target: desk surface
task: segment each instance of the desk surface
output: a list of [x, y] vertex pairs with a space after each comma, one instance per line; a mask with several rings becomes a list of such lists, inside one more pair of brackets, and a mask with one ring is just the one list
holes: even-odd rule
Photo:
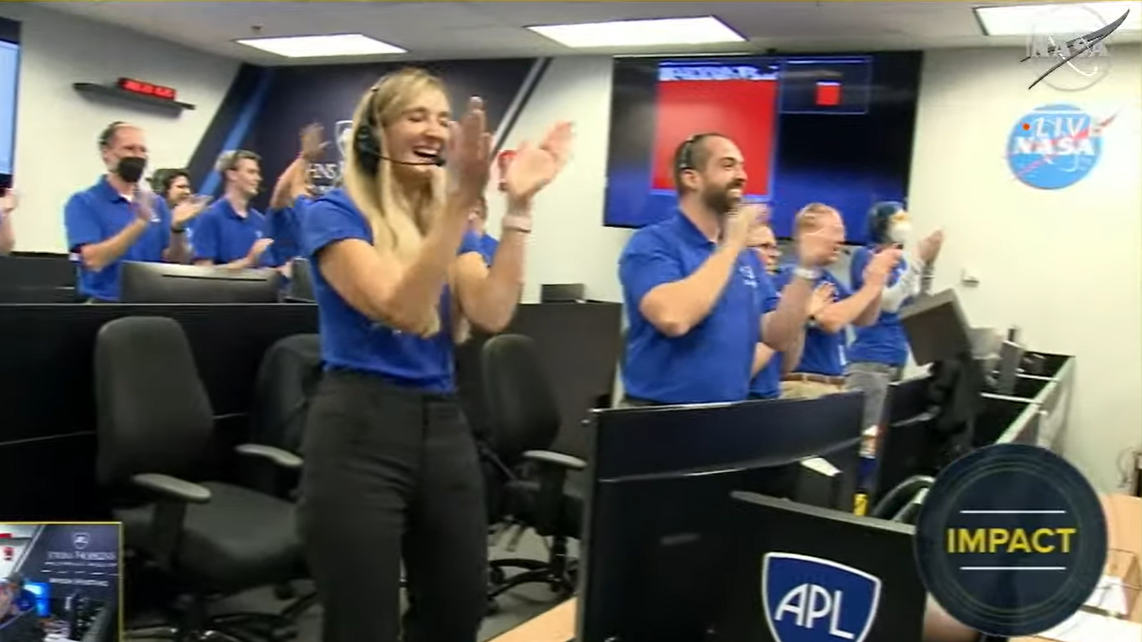
[[[575, 630], [576, 600], [571, 599], [495, 638], [490, 642], [568, 642], [573, 638]], [[1124, 495], [1112, 495], [1103, 498], [1103, 506], [1107, 517], [1111, 549], [1127, 550], [1142, 555], [1142, 500]], [[1142, 621], [1142, 598], [1135, 605], [1130, 618], [1136, 622]], [[1038, 642], [1044, 638], [1020, 638], [1012, 642]]]
[[493, 638], [491, 642], [569, 642], [575, 635], [576, 599], [571, 599], [505, 633]]

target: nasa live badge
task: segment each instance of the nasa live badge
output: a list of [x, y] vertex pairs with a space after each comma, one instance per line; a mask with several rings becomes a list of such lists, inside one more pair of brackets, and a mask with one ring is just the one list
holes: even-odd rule
[[1086, 479], [1075, 468], [1049, 450], [1025, 444], [1001, 444], [978, 449], [954, 462], [939, 475], [920, 512], [914, 543], [919, 573], [932, 597], [956, 620], [981, 632], [1008, 637], [1032, 635], [1054, 627], [1073, 615], [1093, 593], [1103, 572], [1108, 550], [1107, 528], [1099, 497]]
[[770, 552], [763, 557], [761, 593], [767, 625], [774, 640], [778, 642], [819, 642], [843, 640], [850, 642], [863, 642], [870, 631], [876, 615], [881, 591], [881, 580], [863, 571], [832, 561], [794, 553]]
[[1099, 118], [1073, 105], [1065, 104], [1049, 104], [1037, 108], [1021, 117], [1013, 126], [1008, 138], [1006, 151], [1009, 166], [1016, 179], [1033, 188], [1048, 190], [1067, 188], [1086, 178], [1092, 171], [1102, 155], [1103, 130], [1114, 120], [1114, 116]]

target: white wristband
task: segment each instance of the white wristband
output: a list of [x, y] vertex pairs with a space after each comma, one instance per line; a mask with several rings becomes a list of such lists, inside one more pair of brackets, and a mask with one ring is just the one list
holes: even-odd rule
[[821, 274], [819, 270], [796, 266], [792, 272], [793, 276], [810, 281], [815, 282], [820, 278]]
[[515, 231], [527, 234], [530, 234], [532, 230], [532, 221], [530, 217], [516, 214], [510, 214], [504, 216], [502, 220], [502, 228], [506, 231]]

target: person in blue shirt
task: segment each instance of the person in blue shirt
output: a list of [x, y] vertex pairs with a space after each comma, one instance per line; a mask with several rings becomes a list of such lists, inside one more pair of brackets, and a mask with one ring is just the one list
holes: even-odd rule
[[481, 197], [480, 202], [469, 216], [470, 229], [478, 240], [481, 254], [488, 265], [492, 264], [499, 243], [493, 236], [486, 231], [486, 227], [488, 215], [488, 208], [486, 198]]
[[119, 277], [121, 261], [160, 262], [188, 262], [190, 254], [186, 236], [187, 227], [203, 210], [205, 203], [199, 199], [188, 199], [170, 211], [164, 201], [140, 183], [147, 163], [147, 149], [143, 132], [138, 126], [117, 120], [104, 129], [98, 140], [98, 147], [108, 172], [92, 186], [73, 194], [64, 207], [64, 218], [68, 247], [77, 266], [77, 291], [90, 301], [116, 301], [119, 297]]
[[309, 169], [311, 164], [319, 161], [328, 143], [323, 136], [323, 128], [317, 124], [310, 124], [300, 131], [300, 153], [283, 172], [275, 184], [266, 216], [266, 233], [272, 243], [263, 256], [262, 264], [279, 268], [288, 278], [293, 260], [302, 255], [299, 243], [300, 227], [299, 218], [308, 202], [312, 199], [315, 190], [309, 179]]
[[33, 612], [37, 610], [37, 595], [26, 588], [26, 583], [23, 575], [19, 573], [12, 573], [0, 586], [0, 622], [6, 621], [27, 612]]
[[[879, 316], [874, 324], [856, 329], [855, 338], [848, 351], [849, 364], [845, 372], [847, 389], [862, 390], [866, 393], [865, 426], [880, 425], [884, 401], [889, 385], [900, 378], [909, 354], [908, 342], [898, 315], [899, 310], [916, 296], [927, 291], [926, 284], [930, 284], [932, 266], [942, 246], [944, 234], [938, 231], [918, 241], [915, 256], [907, 257], [894, 267], [883, 286]], [[858, 288], [863, 285], [865, 269], [876, 253], [886, 249], [904, 247], [911, 235], [911, 225], [903, 203], [889, 201], [874, 204], [868, 214], [870, 245], [859, 249], [853, 255], [851, 265], [851, 283]]]
[[189, 171], [181, 168], [164, 168], [156, 171], [152, 178], [152, 188], [159, 197], [163, 198], [168, 208], [173, 208], [185, 200], [194, 196], [191, 187]]
[[263, 214], [250, 206], [250, 200], [257, 195], [261, 183], [260, 156], [248, 150], [234, 150], [221, 153], [216, 164], [216, 170], [223, 175], [225, 184], [223, 197], [215, 201], [195, 223], [192, 232], [192, 246], [195, 265], [216, 265], [239, 269], [262, 267], [263, 254], [274, 241], [266, 234], [266, 220]]
[[[323, 641], [335, 642], [415, 640], [474, 642], [487, 606], [487, 525], [481, 471], [473, 434], [464, 419], [455, 393], [454, 348], [471, 323], [492, 333], [503, 329], [513, 316], [522, 287], [525, 242], [532, 227], [531, 201], [559, 172], [570, 154], [571, 125], [560, 122], [536, 145], [524, 145], [507, 178], [507, 211], [496, 261], [488, 268], [468, 227], [468, 217], [486, 188], [492, 156], [483, 102], [473, 97], [458, 125], [453, 123], [442, 81], [423, 70], [407, 69], [386, 75], [362, 97], [353, 115], [353, 136], [346, 155], [343, 185], [310, 203], [301, 219], [302, 245], [312, 264], [325, 371], [307, 413], [299, 525], [323, 610]], [[401, 560], [407, 574], [409, 608], [402, 626], [400, 614]], [[446, 148], [450, 174], [441, 169]]]
[[[782, 377], [781, 396], [787, 398], [814, 398], [843, 390], [844, 379], [846, 332], [850, 324], [859, 326], [872, 324], [879, 313], [881, 290], [890, 269], [899, 261], [900, 251], [888, 248], [874, 256], [866, 267], [864, 284], [853, 292], [827, 271], [822, 271], [814, 285], [830, 284], [833, 290], [833, 300], [810, 316], [800, 360], [792, 372]], [[807, 237], [823, 234], [835, 239], [836, 245], [828, 264], [834, 263], [840, 256], [840, 248], [845, 236], [844, 222], [838, 211], [824, 204], [812, 203], [801, 209], [794, 218], [794, 243], [799, 244]], [[781, 287], [794, 277], [793, 269], [786, 265], [775, 277], [775, 286]]]
[[681, 143], [674, 154], [674, 176], [678, 197], [678, 210], [666, 219], [638, 230], [630, 239], [619, 260], [619, 273], [628, 321], [622, 371], [626, 405], [676, 404], [741, 401], [748, 398], [755, 347], [760, 341], [778, 351], [789, 348], [804, 324], [807, 304], [819, 267], [833, 253], [832, 241], [820, 236], [808, 237], [800, 247], [797, 276], [779, 299], [755, 254], [746, 247], [752, 229], [764, 223], [761, 206], [741, 204], [746, 177], [743, 154], [734, 142], [721, 134], [709, 133], [694, 136]]

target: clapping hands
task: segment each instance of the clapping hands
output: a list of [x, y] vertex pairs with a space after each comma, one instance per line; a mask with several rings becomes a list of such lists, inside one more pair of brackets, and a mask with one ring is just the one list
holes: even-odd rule
[[558, 174], [569, 159], [573, 137], [573, 131], [571, 122], [562, 121], [553, 125], [537, 145], [526, 141], [519, 146], [513, 159], [504, 176], [504, 187], [510, 202], [520, 204], [527, 204], [533, 196], [549, 184]]

